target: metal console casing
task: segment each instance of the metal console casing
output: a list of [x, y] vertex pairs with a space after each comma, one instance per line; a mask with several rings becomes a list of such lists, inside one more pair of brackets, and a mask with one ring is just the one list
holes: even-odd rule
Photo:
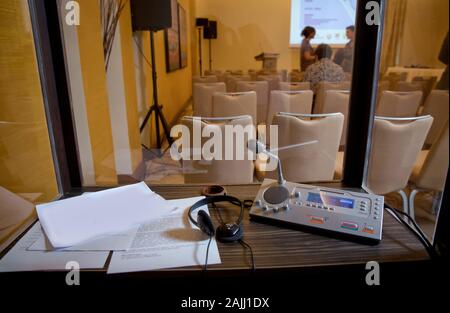
[[331, 188], [286, 182], [282, 187], [275, 180], [265, 179], [250, 210], [250, 217], [256, 220], [260, 219], [269, 222], [285, 223], [304, 226], [330, 232], [338, 233], [372, 241], [379, 242], [382, 236], [384, 197], [376, 195]]

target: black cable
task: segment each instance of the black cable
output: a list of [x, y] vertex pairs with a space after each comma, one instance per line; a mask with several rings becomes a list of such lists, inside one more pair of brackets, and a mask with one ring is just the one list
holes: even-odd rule
[[207, 247], [205, 262], [204, 267], [204, 271], [207, 271], [208, 261], [209, 251], [211, 242], [213, 237], [211, 236], [209, 239], [209, 241]]
[[[427, 248], [432, 246], [425, 234], [424, 234], [422, 230], [416, 223], [408, 214], [397, 209], [389, 206], [385, 207], [385, 209], [396, 217], [403, 224], [411, 231], [415, 232], [416, 236], [420, 236], [426, 244]], [[409, 224], [404, 221], [400, 215], [399, 217], [399, 214], [404, 216], [408, 218], [413, 224], [414, 228]]]
[[[253, 273], [256, 269], [254, 258], [254, 255], [252, 247], [246, 242], [242, 239], [238, 241], [244, 248], [249, 248], [251, 254], [252, 266]], [[242, 204], [237, 202], [232, 201], [230, 202], [240, 207], [243, 203], [243, 208], [248, 208], [252, 207], [253, 203], [253, 200], [244, 200]], [[220, 211], [215, 204], [216, 203], [212, 203], [212, 206], [221, 224], [225, 224], [225, 223], [222, 216]]]
[[[385, 210], [394, 215], [398, 220], [402, 224], [412, 232], [419, 240], [425, 248], [431, 259], [434, 259], [436, 255], [436, 252], [427, 239], [427, 238], [422, 236], [421, 233], [423, 233], [419, 230], [414, 229], [411, 225], [404, 220], [397, 212], [401, 212], [399, 211], [390, 207], [386, 206], [385, 205]], [[411, 220], [413, 219], [407, 214], [403, 212], [401, 213], [405, 215], [406, 216]]]
[[431, 244], [421, 228], [412, 217], [408, 214], [395, 208], [389, 207], [390, 209], [395, 211], [395, 212], [404, 216], [408, 218], [409, 221], [413, 224], [416, 229], [424, 239], [427, 243], [429, 247], [432, 247], [432, 244]]
[[238, 241], [244, 248], [248, 247], [250, 251], [251, 255], [252, 265], [252, 271], [255, 272], [256, 268], [255, 264], [253, 251], [251, 246], [246, 242], [242, 239]]

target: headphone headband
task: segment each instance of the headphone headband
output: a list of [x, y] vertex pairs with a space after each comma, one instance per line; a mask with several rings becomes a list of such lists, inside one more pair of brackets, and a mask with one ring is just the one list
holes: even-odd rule
[[189, 219], [194, 225], [198, 226], [197, 222], [192, 216], [193, 211], [205, 205], [206, 205], [217, 202], [222, 202], [226, 201], [238, 206], [240, 206], [240, 213], [238, 218], [236, 222], [237, 225], [240, 225], [243, 219], [244, 203], [242, 202], [237, 198], [232, 196], [226, 195], [216, 195], [218, 196], [213, 196], [207, 197], [198, 201], [191, 206], [188, 213]]

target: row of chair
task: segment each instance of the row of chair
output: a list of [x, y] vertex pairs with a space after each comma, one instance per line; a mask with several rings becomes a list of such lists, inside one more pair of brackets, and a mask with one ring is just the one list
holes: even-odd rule
[[[419, 190], [442, 190], [448, 165], [448, 121], [420, 167], [414, 168], [423, 145], [433, 122], [433, 117], [427, 115], [408, 118], [375, 117], [366, 181], [367, 188], [377, 194], [385, 194], [397, 191], [402, 195], [404, 210], [414, 215], [414, 198]], [[340, 113], [316, 114], [306, 114], [279, 112], [274, 115], [273, 124], [278, 126], [278, 147], [294, 147], [286, 149], [280, 149], [278, 153], [283, 165], [283, 173], [287, 180], [298, 182], [332, 181], [335, 173], [335, 165], [344, 124], [344, 115]], [[253, 160], [193, 160], [183, 160], [185, 181], [189, 183], [221, 183], [225, 184], [252, 183], [255, 172], [257, 178], [261, 179], [265, 177], [276, 178], [276, 171], [266, 171], [266, 162], [260, 159]], [[214, 128], [220, 129], [223, 136], [225, 125], [254, 125], [250, 115], [231, 117], [205, 118], [201, 120], [202, 128], [208, 127], [209, 134], [215, 134]], [[409, 201], [403, 189], [411, 182], [416, 190], [411, 193]], [[181, 120], [192, 130], [193, 126], [193, 117], [186, 117]], [[298, 143], [313, 142], [309, 145], [295, 147]], [[211, 138], [202, 138], [202, 145]], [[225, 146], [221, 153], [225, 153]]]

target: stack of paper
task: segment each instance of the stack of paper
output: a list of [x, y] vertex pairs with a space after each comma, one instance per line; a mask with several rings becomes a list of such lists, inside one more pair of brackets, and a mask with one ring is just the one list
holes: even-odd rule
[[64, 248], [82, 244], [102, 236], [126, 232], [170, 210], [170, 206], [167, 201], [149, 189], [145, 182], [84, 195], [41, 205], [36, 206], [39, 219], [47, 237], [54, 248]]
[[74, 261], [79, 264], [81, 269], [102, 268], [106, 261], [110, 251], [92, 252], [88, 251], [84, 252], [60, 252], [30, 251], [26, 250], [35, 242], [45, 236], [39, 222], [37, 222], [0, 261], [0, 272], [32, 271], [47, 270], [65, 270], [67, 264]]
[[[80, 196], [37, 206], [39, 220], [0, 261], [0, 271], [63, 270], [68, 262], [75, 261], [83, 268], [103, 268], [110, 250], [114, 251], [107, 273], [130, 272], [204, 264], [207, 246], [209, 238], [190, 222], [187, 214], [190, 206], [203, 197], [199, 197], [167, 201], [149, 189], [145, 182]], [[210, 247], [208, 264], [221, 263], [216, 241], [212, 240]], [[203, 209], [207, 211], [206, 205]]]

